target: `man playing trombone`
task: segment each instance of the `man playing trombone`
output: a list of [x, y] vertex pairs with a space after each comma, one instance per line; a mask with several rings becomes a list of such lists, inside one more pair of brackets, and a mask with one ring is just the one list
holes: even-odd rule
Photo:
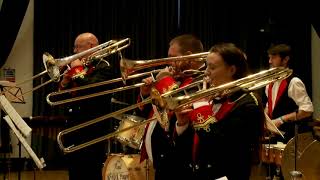
[[[106, 156], [106, 142], [101, 142], [94, 145], [66, 155], [68, 161], [69, 175], [69, 180], [91, 179], [98, 180], [102, 180], [101, 172]], [[100, 62], [88, 64], [87, 60], [90, 53], [79, 59], [72, 61], [70, 65], [71, 69], [64, 75], [62, 80], [60, 83], [60, 88], [64, 89], [81, 86], [107, 80], [112, 79], [112, 77], [108, 63]], [[102, 96], [104, 97], [93, 98], [77, 102], [67, 107], [66, 115], [68, 119], [67, 122], [67, 126], [70, 127], [84, 122], [100, 116], [110, 111], [110, 96]], [[66, 141], [74, 143], [90, 140], [105, 133], [109, 125], [104, 123], [100, 123], [85, 130], [82, 130], [78, 133], [66, 137]], [[99, 45], [99, 41], [95, 35], [91, 33], [83, 33], [78, 35], [74, 43], [74, 52], [75, 54], [83, 52]], [[85, 92], [78, 92], [69, 94], [73, 97]], [[85, 93], [93, 93], [98, 89], [89, 89]]]
[[[148, 159], [152, 161], [155, 172], [155, 179], [172, 179], [174, 173], [180, 172], [179, 170], [182, 159], [177, 159], [172, 151], [171, 151], [174, 145], [171, 139], [174, 134], [174, 127], [175, 123], [170, 120], [169, 127], [163, 127], [159, 122], [155, 121], [148, 124], [145, 129], [145, 133], [141, 150], [141, 160]], [[144, 83], [149, 84], [140, 89], [140, 95], [138, 101], [149, 96], [151, 88], [155, 87], [161, 94], [179, 87], [182, 87], [192, 82], [195, 78], [194, 76], [190, 76], [183, 73], [186, 70], [198, 70], [203, 64], [203, 62], [190, 60], [186, 61], [180, 61], [172, 62], [170, 68], [166, 68], [162, 71], [160, 71], [156, 78], [158, 80], [154, 84], [151, 77], [143, 80]], [[192, 35], [186, 34], [184, 35], [178, 36], [171, 40], [169, 44], [168, 57], [172, 57], [183, 56], [203, 52], [203, 46], [200, 40]], [[152, 106], [144, 106], [136, 113], [147, 118], [152, 116], [153, 114]], [[182, 176], [181, 179], [185, 179]]]

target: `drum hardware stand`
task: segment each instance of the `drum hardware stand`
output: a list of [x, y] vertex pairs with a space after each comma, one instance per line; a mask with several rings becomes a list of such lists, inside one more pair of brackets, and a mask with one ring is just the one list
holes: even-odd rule
[[296, 121], [295, 123], [295, 130], [294, 135], [295, 133], [294, 142], [294, 170], [292, 171], [290, 171], [291, 180], [301, 180], [303, 176], [303, 174], [299, 171], [297, 171], [297, 153], [298, 149], [297, 151], [298, 143], [298, 125]]
[[[267, 151], [268, 149], [268, 158], [270, 158], [271, 148], [271, 132], [268, 132], [268, 139], [269, 137], [268, 141], [269, 143], [268, 144], [268, 148], [270, 148], [265, 150]], [[268, 176], [267, 174], [266, 180], [271, 180], [271, 163], [268, 163]]]
[[147, 158], [146, 161], [146, 180], [149, 180], [149, 173], [150, 175], [149, 171], [150, 167], [149, 169], [149, 158]]
[[111, 141], [109, 138], [107, 141], [107, 157], [109, 157], [111, 152]]

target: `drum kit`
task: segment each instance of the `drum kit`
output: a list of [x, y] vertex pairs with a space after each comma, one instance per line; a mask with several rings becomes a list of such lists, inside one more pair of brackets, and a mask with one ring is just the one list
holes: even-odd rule
[[[105, 162], [103, 167], [102, 174], [103, 180], [113, 180], [117, 179], [134, 180], [154, 180], [154, 170], [151, 161], [147, 159], [140, 163], [140, 154], [110, 153], [109, 149], [108, 157]], [[132, 148], [135, 150], [140, 150], [143, 140], [145, 130], [145, 126], [138, 126], [140, 127], [133, 128], [129, 130], [118, 134], [115, 138], [118, 142], [120, 142], [123, 146], [127, 146]], [[146, 119], [133, 115], [124, 114], [119, 116], [113, 117], [121, 121], [117, 130], [119, 131], [125, 129], [145, 120]]]
[[116, 180], [120, 179], [127, 180], [143, 180], [154, 179], [154, 169], [149, 167], [153, 165], [150, 165], [150, 161], [147, 160], [143, 162], [140, 162], [140, 155], [138, 154], [122, 155], [124, 154], [111, 154], [106, 160], [104, 165], [102, 174], [103, 180]]
[[[276, 165], [276, 174], [279, 175], [281, 168], [282, 175], [285, 180], [314, 180], [319, 179], [320, 175], [320, 157], [318, 156], [320, 153], [320, 142], [316, 136], [320, 128], [317, 131], [314, 127], [314, 132], [310, 132], [300, 133], [297, 132], [297, 124], [296, 129], [295, 136], [289, 140], [287, 144], [284, 144], [278, 141], [277, 144], [263, 144], [261, 151], [261, 161], [269, 166], [270, 171], [270, 165]], [[269, 175], [266, 179], [272, 179]]]
[[[144, 105], [156, 102], [162, 109], [175, 110], [190, 104], [190, 103], [203, 98], [213, 98], [233, 93], [239, 90], [244, 89], [248, 91], [253, 91], [265, 86], [269, 83], [289, 77], [293, 71], [287, 68], [271, 68], [257, 73], [217, 87], [211, 87], [207, 89], [199, 88], [197, 93], [185, 96], [190, 88], [200, 87], [206, 80], [197, 81], [181, 88], [160, 95], [159, 93], [136, 104], [131, 105], [113, 112], [65, 129], [59, 132], [57, 136], [57, 142], [59, 147], [65, 154], [74, 152], [100, 142], [114, 138], [122, 144], [130, 147], [136, 150], [140, 150], [145, 129], [144, 125], [150, 122], [161, 118], [152, 118], [147, 120], [131, 115], [116, 116], [121, 115]], [[77, 54], [63, 58], [55, 59], [48, 53], [43, 54], [43, 62], [46, 70], [33, 78], [48, 73], [52, 81], [58, 81], [63, 74], [60, 74], [59, 68], [64, 67], [75, 60], [87, 55], [90, 63], [97, 59], [104, 62], [103, 58], [108, 56], [117, 52], [121, 58], [120, 65], [121, 77], [118, 78], [54, 92], [47, 95], [46, 99], [49, 105], [55, 106], [91, 98], [141, 87], [146, 85], [146, 83], [139, 83], [126, 86], [126, 80], [150, 76], [160, 71], [160, 69], [142, 73], [138, 73], [138, 71], [162, 65], [170, 65], [174, 62], [179, 61], [188, 61], [192, 60], [199, 61], [205, 61], [209, 52], [205, 52], [183, 56], [146, 60], [129, 60], [122, 57], [121, 50], [130, 45], [130, 39], [127, 38], [119, 41], [112, 40]], [[139, 161], [139, 154], [113, 154], [109, 152], [109, 156], [105, 162], [103, 170], [103, 179], [154, 179], [152, 166], [148, 160], [141, 163]], [[64, 137], [66, 135], [108, 119], [112, 117], [120, 120], [120, 125], [116, 131], [80, 144], [65, 144]], [[67, 99], [57, 100], [54, 99], [66, 94], [119, 82], [122, 82], [121, 87]], [[282, 159], [282, 155], [286, 151], [283, 146], [272, 146], [272, 152], [270, 147], [265, 146], [266, 162], [271, 163], [283, 164]], [[193, 73], [199, 75], [205, 71], [188, 71], [188, 74]], [[318, 150], [313, 147], [309, 151], [314, 152]], [[305, 173], [313, 171], [308, 169], [304, 171]], [[310, 160], [308, 155], [304, 161]], [[76, 73], [73, 77], [78, 77]], [[318, 146], [315, 142], [313, 146]]]

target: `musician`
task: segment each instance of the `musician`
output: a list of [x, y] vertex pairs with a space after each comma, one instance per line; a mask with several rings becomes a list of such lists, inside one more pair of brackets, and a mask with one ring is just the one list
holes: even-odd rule
[[[299, 121], [301, 123], [311, 116], [313, 112], [313, 105], [310, 98], [307, 93], [304, 83], [297, 76], [293, 74], [288, 78], [274, 83], [266, 86], [265, 91], [268, 101], [265, 109], [267, 113], [272, 120], [279, 129], [284, 132], [285, 140], [279, 136], [276, 137], [276, 141], [280, 141], [286, 143], [294, 136], [294, 123]], [[283, 44], [279, 44], [271, 47], [268, 50], [269, 61], [270, 67], [283, 67], [287, 68], [291, 59], [291, 49], [289, 45]], [[303, 129], [303, 125], [301, 125], [301, 130]]]
[[[66, 156], [68, 161], [69, 175], [70, 180], [92, 179], [99, 180], [103, 179], [101, 175], [103, 164], [106, 158], [106, 142], [101, 142], [68, 154]], [[91, 54], [88, 54], [82, 58], [74, 61], [70, 65], [71, 69], [64, 75], [59, 87], [63, 89], [81, 86], [107, 80], [112, 79], [111, 70], [107, 63], [96, 61], [92, 63], [88, 64], [87, 57]], [[68, 118], [67, 123], [67, 127], [71, 127], [92, 119], [99, 117], [109, 112], [110, 100], [110, 96], [99, 96], [99, 97], [78, 101], [66, 107], [66, 115]], [[78, 131], [69, 135], [66, 135], [66, 144], [73, 144], [77, 145], [88, 141], [106, 134], [108, 129], [110, 129], [108, 122], [101, 122]], [[97, 37], [93, 34], [88, 32], [87, 33], [83, 33], [77, 36], [74, 43], [74, 53], [79, 53], [96, 46], [99, 44]], [[71, 97], [81, 96], [82, 94], [95, 93], [97, 89], [91, 89], [70, 94]], [[100, 91], [102, 87], [99, 87]]]
[[[183, 166], [187, 167], [185, 173], [189, 175], [189, 179], [215, 179], [225, 177], [229, 180], [248, 180], [250, 175], [251, 163], [253, 162], [252, 155], [258, 155], [259, 141], [263, 134], [264, 117], [262, 105], [258, 97], [253, 93], [240, 90], [234, 93], [226, 95], [211, 102], [204, 100], [194, 103], [190, 113], [184, 113], [187, 109], [180, 110], [176, 112], [177, 121], [176, 126], [176, 131], [177, 135], [174, 140], [176, 147], [177, 154], [187, 151], [190, 153], [185, 157], [189, 162]], [[245, 77], [248, 73], [246, 58], [243, 52], [233, 44], [229, 43], [222, 43], [213, 46], [207, 58], [207, 68], [205, 73], [208, 77], [210, 86], [218, 86]]]
[[[181, 179], [185, 179], [183, 174], [177, 172], [182, 172], [182, 167], [178, 164], [184, 159], [178, 159], [176, 155], [172, 150], [174, 146], [173, 142], [171, 139], [174, 133], [175, 118], [170, 119], [169, 127], [164, 127], [155, 120], [146, 126], [144, 139], [141, 151], [141, 159], [142, 161], [147, 158], [152, 161], [155, 171], [155, 179], [172, 179], [178, 173]], [[196, 78], [191, 76], [184, 76], [183, 72], [184, 70], [197, 69], [204, 64], [200, 62], [195, 62], [191, 61], [179, 62], [172, 63], [172, 68], [166, 68], [157, 75], [157, 82], [153, 85], [161, 94], [170, 90], [190, 84]], [[193, 54], [203, 52], [203, 46], [200, 40], [194, 36], [189, 34], [185, 34], [176, 37], [171, 40], [169, 44], [168, 57], [173, 57]], [[138, 101], [149, 96], [152, 82], [152, 78], [142, 80], [150, 86], [141, 87], [140, 95]], [[152, 117], [153, 111], [151, 106], [144, 106], [136, 113], [139, 115], [148, 118]], [[172, 111], [171, 113], [169, 116], [173, 115]]]

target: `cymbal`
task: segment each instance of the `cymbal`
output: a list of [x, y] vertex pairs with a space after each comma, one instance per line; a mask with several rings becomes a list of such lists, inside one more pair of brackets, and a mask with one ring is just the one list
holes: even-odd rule
[[[281, 164], [282, 172], [283, 175], [285, 180], [289, 180], [291, 179], [290, 174], [290, 172], [295, 170], [295, 139], [291, 138], [288, 142], [284, 150]], [[303, 167], [307, 166], [308, 168], [308, 163], [302, 162], [301, 159], [302, 156], [307, 147], [314, 141], [313, 136], [311, 132], [307, 132], [309, 133], [304, 133], [298, 134], [297, 154], [296, 161], [296, 170], [298, 171], [302, 171]], [[315, 156], [317, 155], [312, 155]]]
[[303, 175], [304, 179], [311, 180], [318, 180], [320, 176], [320, 156], [319, 158], [320, 150], [320, 142], [316, 140], [315, 140], [310, 144], [308, 146], [303, 153], [300, 158], [301, 167], [301, 171]]

